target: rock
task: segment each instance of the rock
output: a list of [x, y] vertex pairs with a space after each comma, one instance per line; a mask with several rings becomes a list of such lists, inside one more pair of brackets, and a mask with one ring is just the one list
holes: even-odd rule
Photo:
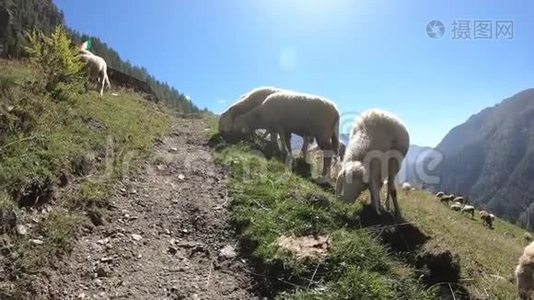
[[232, 245], [226, 245], [226, 246], [222, 248], [219, 252], [219, 257], [226, 259], [231, 259], [236, 257], [237, 255], [237, 253], [235, 249]]
[[198, 244], [194, 242], [184, 241], [180, 242], [176, 242], [176, 246], [180, 247], [181, 248], [186, 248], [190, 249], [196, 247]]
[[169, 229], [164, 229], [164, 234], [169, 235], [171, 235], [171, 233]]
[[41, 240], [37, 239], [31, 239], [30, 241], [31, 243], [37, 245], [41, 245], [45, 243]]
[[142, 240], [142, 236], [138, 234], [133, 234], [131, 235], [134, 240], [138, 241]]
[[109, 243], [110, 239], [109, 238], [105, 238], [103, 239], [99, 239], [97, 242], [97, 244], [104, 245], [108, 243]]
[[110, 275], [111, 271], [108, 266], [104, 265], [100, 265], [95, 269], [95, 273], [96, 273], [98, 277], [108, 277]]
[[179, 180], [184, 180], [185, 179], [185, 175], [181, 174], [179, 174], [178, 177]]
[[22, 236], [26, 235], [27, 233], [27, 227], [25, 225], [19, 224], [15, 227], [17, 234], [18, 234]]
[[168, 249], [168, 253], [174, 255], [178, 252], [178, 249], [172, 246], [169, 246]]
[[85, 299], [86, 298], [86, 294], [84, 293], [80, 293], [77, 297], [77, 299]]
[[176, 152], [179, 150], [175, 147], [171, 147], [169, 150], [169, 152]]
[[102, 262], [110, 262], [114, 259], [111, 257], [103, 257], [99, 260]]

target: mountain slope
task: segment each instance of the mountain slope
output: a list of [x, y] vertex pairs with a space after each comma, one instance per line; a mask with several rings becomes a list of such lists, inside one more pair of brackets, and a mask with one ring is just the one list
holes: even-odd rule
[[534, 201], [534, 186], [530, 184], [534, 179], [534, 88], [519, 93], [490, 108], [486, 108], [449, 132], [436, 149], [446, 157], [436, 170], [436, 174], [441, 178], [440, 183], [435, 185], [436, 189], [468, 196], [474, 203], [510, 220], [519, 220], [519, 224], [526, 225], [528, 217], [525, 212]]
[[433, 149], [430, 147], [423, 147], [415, 145], [410, 145], [408, 152], [401, 166], [401, 168], [397, 176], [397, 182], [408, 182], [414, 186], [424, 186], [424, 178], [421, 178], [421, 174], [419, 174], [419, 171], [424, 169], [427, 166], [426, 159], [432, 153]]
[[[0, 0], [0, 57], [19, 58], [25, 56], [24, 48], [28, 44], [24, 33], [36, 29], [48, 34], [58, 25], [65, 26], [64, 18], [63, 14], [53, 2], [52, 0]], [[72, 40], [79, 44], [83, 41], [90, 39], [93, 41], [93, 52], [98, 55], [104, 58], [110, 67], [135, 78], [146, 82], [152, 89], [159, 100], [165, 103], [169, 106], [181, 112], [188, 113], [194, 113], [202, 111], [191, 100], [191, 99], [166, 83], [158, 80], [143, 67], [136, 66], [120, 57], [119, 53], [98, 38], [82, 34], [74, 30], [69, 29]]]

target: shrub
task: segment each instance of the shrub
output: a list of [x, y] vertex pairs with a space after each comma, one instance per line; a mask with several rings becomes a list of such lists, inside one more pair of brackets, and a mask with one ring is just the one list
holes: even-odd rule
[[31, 61], [37, 65], [44, 76], [44, 85], [47, 92], [49, 92], [54, 99], [65, 99], [69, 93], [82, 93], [85, 81], [84, 72], [84, 65], [79, 56], [78, 50], [72, 42], [64, 28], [59, 26], [48, 36], [44, 35], [42, 32], [35, 30], [28, 34], [29, 45], [26, 50], [30, 57]]

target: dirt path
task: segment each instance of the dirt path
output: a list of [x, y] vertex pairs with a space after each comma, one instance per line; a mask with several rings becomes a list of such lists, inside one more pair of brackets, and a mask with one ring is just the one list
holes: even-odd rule
[[106, 218], [107, 222], [88, 231], [80, 238], [72, 254], [55, 270], [47, 272], [47, 297], [66, 299], [207, 299], [252, 299], [252, 280], [246, 264], [232, 253], [236, 245], [231, 228], [228, 223], [226, 180], [223, 171], [214, 165], [209, 150], [205, 145], [207, 138], [205, 132], [207, 126], [202, 120], [176, 119], [171, 134], [156, 147], [156, 162], [146, 162], [140, 174], [123, 182], [111, 199], [113, 208]]

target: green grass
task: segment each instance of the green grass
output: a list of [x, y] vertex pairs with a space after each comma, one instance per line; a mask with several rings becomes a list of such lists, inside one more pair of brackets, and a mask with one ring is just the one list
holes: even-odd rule
[[[217, 161], [230, 170], [231, 178], [229, 186], [233, 200], [231, 209], [233, 219], [240, 232], [241, 241], [253, 260], [269, 279], [267, 289], [278, 289], [278, 293], [270, 294], [281, 299], [434, 299], [434, 294], [412, 279], [410, 268], [398, 262], [374, 236], [365, 229], [359, 228], [352, 223], [362, 208], [360, 203], [346, 204], [336, 201], [330, 193], [325, 192], [318, 186], [287, 171], [283, 164], [273, 160], [269, 161], [251, 151], [246, 145], [227, 147], [217, 154]], [[316, 258], [298, 259], [292, 254], [280, 248], [276, 241], [282, 235], [287, 236], [328, 235], [331, 239], [331, 247], [325, 259]]]
[[[489, 299], [514, 299], [517, 293], [514, 284], [509, 281], [520, 256], [526, 244], [523, 238], [525, 230], [500, 219], [496, 219], [493, 225], [494, 231], [484, 227], [477, 212], [474, 219], [451, 210], [446, 205], [442, 204], [430, 193], [417, 191], [406, 194], [401, 192], [399, 202], [407, 219], [416, 224], [428, 235], [432, 237], [430, 244], [443, 245], [460, 256], [462, 282], [473, 295], [485, 298], [489, 295]], [[513, 234], [515, 238], [505, 237], [505, 232]]]
[[[31, 272], [70, 251], [80, 225], [88, 221], [85, 212], [95, 210], [105, 206], [110, 192], [116, 182], [123, 177], [131, 174], [143, 159], [149, 157], [155, 139], [161, 137], [170, 130], [170, 120], [168, 112], [162, 107], [144, 100], [137, 94], [124, 90], [114, 90], [119, 95], [113, 96], [109, 91], [101, 98], [95, 90], [82, 94], [72, 94], [66, 99], [53, 99], [37, 82], [39, 76], [30, 65], [20, 62], [0, 60], [0, 213], [2, 217], [2, 228], [6, 227], [4, 216], [16, 214], [18, 224], [29, 223], [24, 207], [53, 201], [53, 210], [24, 237], [13, 236], [16, 246], [16, 256], [17, 276], [27, 272]], [[59, 179], [62, 174], [70, 178], [67, 187], [60, 187]], [[45, 244], [36, 246], [28, 241], [33, 238], [40, 238]]]

